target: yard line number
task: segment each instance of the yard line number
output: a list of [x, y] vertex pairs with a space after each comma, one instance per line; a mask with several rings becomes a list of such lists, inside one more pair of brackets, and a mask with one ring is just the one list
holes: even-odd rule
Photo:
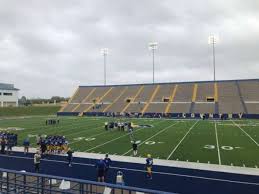
[[[221, 146], [219, 147], [223, 150], [230, 151], [236, 149], [241, 149], [241, 147], [226, 146]], [[206, 145], [202, 148], [208, 149], [212, 149], [210, 150], [216, 149], [216, 146], [214, 145]]]

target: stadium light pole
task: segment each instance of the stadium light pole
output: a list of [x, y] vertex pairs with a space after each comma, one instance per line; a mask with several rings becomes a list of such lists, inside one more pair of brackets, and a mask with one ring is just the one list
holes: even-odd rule
[[212, 36], [209, 36], [208, 40], [208, 44], [212, 45], [213, 62], [213, 72], [214, 76], [212, 77], [214, 77], [214, 81], [216, 81], [216, 71], [215, 73], [216, 69], [216, 66], [215, 61], [216, 63], [215, 58], [215, 44], [217, 43], [218, 39], [215, 35], [210, 35]]
[[101, 51], [102, 56], [103, 54], [104, 60], [104, 85], [106, 85], [106, 58], [108, 54], [108, 48], [102, 48]]
[[150, 42], [149, 45], [149, 50], [152, 50], [153, 60], [153, 85], [155, 80], [154, 79], [154, 75], [155, 77], [154, 73], [155, 74], [154, 70], [155, 72], [155, 60], [154, 62], [155, 58], [155, 51], [158, 47], [158, 43], [156, 42]]

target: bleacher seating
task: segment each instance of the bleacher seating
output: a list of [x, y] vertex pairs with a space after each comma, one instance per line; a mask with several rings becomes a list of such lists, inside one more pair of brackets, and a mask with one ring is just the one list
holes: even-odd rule
[[244, 82], [239, 82], [239, 85], [242, 97], [244, 101], [248, 113], [257, 114], [259, 113], [259, 81], [250, 82], [248, 81], [242, 81]]
[[231, 82], [222, 82], [218, 84], [219, 103], [219, 112], [222, 113], [243, 113], [244, 111], [241, 100], [239, 95], [237, 86], [235, 82], [233, 81]]
[[59, 111], [68, 113], [68, 112], [81, 114], [86, 113], [140, 113], [145, 114], [150, 113], [212, 113], [229, 114], [238, 113], [259, 114], [259, 80], [253, 79], [255, 80], [241, 80], [219, 81], [214, 82], [212, 81], [192, 82], [170, 83], [127, 85], [99, 86], [80, 86], [65, 107], [64, 107]]

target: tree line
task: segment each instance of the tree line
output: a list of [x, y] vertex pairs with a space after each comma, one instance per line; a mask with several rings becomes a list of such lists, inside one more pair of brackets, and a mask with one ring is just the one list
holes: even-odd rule
[[27, 98], [24, 96], [22, 96], [18, 101], [19, 105], [24, 106], [29, 106], [35, 104], [53, 104], [63, 102], [65, 102], [69, 100], [69, 98], [62, 97], [58, 96], [53, 96], [49, 99], [39, 98], [30, 98], [32, 99]]

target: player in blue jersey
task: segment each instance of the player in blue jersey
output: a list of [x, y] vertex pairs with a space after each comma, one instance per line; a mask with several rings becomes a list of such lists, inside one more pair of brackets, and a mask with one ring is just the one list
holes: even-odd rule
[[152, 179], [152, 173], [153, 159], [149, 153], [147, 156], [146, 163], [146, 165], [145, 168], [146, 166], [147, 178]]
[[101, 159], [97, 161], [95, 166], [97, 170], [97, 178], [98, 182], [104, 182], [104, 178], [105, 174], [106, 165], [103, 159]]
[[106, 154], [104, 160], [105, 166], [106, 164], [105, 173], [105, 179], [107, 177], [108, 171], [112, 162], [108, 155], [109, 154]]

